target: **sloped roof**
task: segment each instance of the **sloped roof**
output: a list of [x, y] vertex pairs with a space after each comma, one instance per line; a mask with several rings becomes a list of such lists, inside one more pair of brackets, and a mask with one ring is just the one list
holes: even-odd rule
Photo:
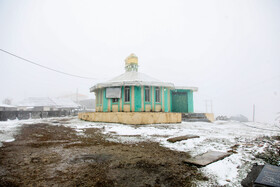
[[108, 87], [112, 87], [129, 86], [158, 86], [169, 87], [174, 88], [174, 83], [162, 82], [143, 73], [131, 71], [132, 72], [126, 72], [106, 82], [97, 84], [94, 86], [90, 88], [91, 93], [97, 89]]
[[77, 108], [81, 105], [75, 103], [75, 102], [69, 99], [55, 98], [51, 98], [54, 103], [55, 103], [57, 108]]
[[21, 101], [16, 105], [21, 106], [30, 106], [34, 107], [47, 106], [56, 106], [56, 104], [48, 97], [30, 97], [28, 98], [27, 98]]
[[16, 108], [16, 106], [4, 104], [0, 104], [0, 107], [5, 108]]
[[48, 107], [63, 108], [76, 108], [80, 106], [81, 105], [76, 104], [76, 103], [69, 99], [54, 98], [44, 97], [29, 97], [31, 98], [27, 98], [22, 101], [18, 103], [18, 106], [31, 107], [40, 107], [44, 106]]

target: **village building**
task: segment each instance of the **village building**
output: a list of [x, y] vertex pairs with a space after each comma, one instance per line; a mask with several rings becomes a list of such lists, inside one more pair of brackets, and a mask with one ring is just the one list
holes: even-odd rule
[[30, 98], [25, 98], [25, 99], [17, 103], [17, 109], [20, 111], [55, 111], [64, 110], [69, 111], [76, 110], [80, 108], [80, 105], [76, 103], [69, 99], [56, 98], [44, 97], [28, 97]]
[[138, 72], [138, 57], [132, 54], [125, 59], [125, 73], [118, 76], [107, 82], [97, 84], [90, 89], [90, 91], [95, 93], [96, 97], [96, 111], [99, 112], [170, 112], [193, 113], [193, 92], [198, 90], [194, 87], [175, 87], [173, 83], [163, 82], [149, 76], [143, 73]]
[[181, 113], [194, 113], [193, 92], [197, 91], [197, 87], [175, 87], [173, 83], [165, 82], [158, 80], [138, 71], [138, 56], [132, 54], [125, 59], [125, 73], [122, 74], [114, 78], [107, 82], [97, 84], [90, 88], [90, 91], [95, 93], [96, 99], [96, 113], [80, 113], [79, 118], [91, 121], [116, 122], [130, 124], [166, 123], [181, 122]]

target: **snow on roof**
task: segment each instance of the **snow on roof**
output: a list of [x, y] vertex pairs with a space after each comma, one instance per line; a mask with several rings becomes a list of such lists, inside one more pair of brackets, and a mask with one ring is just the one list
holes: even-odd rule
[[62, 108], [76, 108], [80, 106], [71, 100], [69, 99], [54, 98], [44, 97], [29, 97], [31, 98], [27, 98], [22, 101], [18, 103], [18, 106], [31, 107], [40, 107], [45, 106], [49, 107]]
[[77, 108], [81, 105], [76, 104], [76, 103], [69, 99], [56, 98], [52, 98], [52, 102], [53, 100], [55, 104], [56, 102], [57, 107], [60, 108]]
[[110, 87], [129, 86], [158, 86], [169, 87], [174, 88], [174, 83], [162, 82], [143, 73], [137, 72], [131, 71], [133, 72], [126, 72], [114, 78], [107, 82], [103, 83], [96, 84], [96, 85], [90, 88], [91, 93], [97, 89], [98, 89], [106, 87]]
[[192, 87], [180, 86], [176, 86], [175, 89], [180, 89], [187, 90], [198, 91], [198, 88], [196, 87]]
[[29, 97], [31, 98], [27, 98], [23, 100], [18, 103], [18, 106], [27, 106], [25, 107], [31, 106], [35, 107], [46, 106], [56, 106], [56, 104], [48, 97]]
[[16, 108], [16, 106], [4, 104], [0, 104], [0, 107], [7, 108]]

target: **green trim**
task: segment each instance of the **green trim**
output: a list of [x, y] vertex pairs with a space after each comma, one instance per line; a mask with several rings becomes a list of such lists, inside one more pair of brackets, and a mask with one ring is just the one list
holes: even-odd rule
[[162, 97], [163, 94], [162, 90], [163, 92], [163, 87], [160, 87], [160, 95], [161, 101], [160, 99], [161, 107], [161, 111], [164, 111], [162, 110], [163, 106], [162, 108], [162, 102], [163, 98]]
[[169, 108], [168, 107], [168, 88], [165, 88], [164, 95], [164, 108], [165, 112], [168, 112]]
[[142, 107], [142, 102], [141, 91], [141, 87], [139, 86], [134, 86], [134, 111], [136, 112], [140, 112]]
[[118, 112], [120, 112], [120, 97], [118, 100]]
[[172, 110], [172, 92], [174, 92], [170, 90], [169, 95], [170, 93], [170, 112], [174, 112]]
[[122, 111], [124, 111], [124, 107], [123, 109], [124, 103], [124, 86], [122, 86], [122, 93], [121, 91], [122, 99]]
[[103, 112], [108, 112], [108, 101], [106, 97], [106, 89], [107, 88], [103, 89]]
[[130, 106], [130, 113], [132, 110], [132, 106], [131, 102], [132, 98], [132, 86], [130, 86], [130, 102], [129, 100]]
[[192, 90], [188, 90], [188, 113], [193, 113], [194, 112], [193, 101], [193, 91]]

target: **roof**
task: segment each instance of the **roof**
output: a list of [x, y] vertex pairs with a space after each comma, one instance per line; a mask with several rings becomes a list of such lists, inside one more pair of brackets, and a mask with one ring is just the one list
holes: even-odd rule
[[77, 108], [81, 105], [75, 103], [75, 102], [69, 99], [56, 98], [52, 98], [52, 100], [56, 105], [57, 108]]
[[0, 104], [0, 107], [3, 108], [16, 108], [16, 106], [4, 104]]
[[31, 107], [40, 107], [45, 106], [49, 107], [62, 108], [76, 108], [80, 106], [71, 100], [69, 99], [54, 98], [44, 97], [29, 97], [31, 98], [27, 98], [22, 101], [18, 103], [18, 106]]
[[162, 82], [143, 73], [137, 72], [131, 71], [133, 72], [126, 72], [104, 83], [100, 83], [90, 88], [91, 93], [92, 92], [98, 89], [107, 87], [111, 87], [130, 86], [158, 86], [174, 88], [174, 83]]
[[181, 86], [176, 86], [175, 89], [179, 89], [186, 90], [198, 91], [198, 88], [197, 87], [193, 87]]
[[21, 101], [16, 105], [21, 106], [31, 106], [35, 107], [46, 106], [56, 106], [56, 104], [48, 97], [29, 97], [31, 98], [27, 98]]

